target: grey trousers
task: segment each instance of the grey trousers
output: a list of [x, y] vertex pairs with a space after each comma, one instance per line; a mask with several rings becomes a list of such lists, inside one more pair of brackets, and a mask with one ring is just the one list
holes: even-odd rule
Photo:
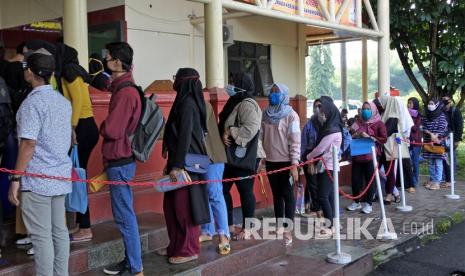
[[65, 219], [65, 195], [48, 197], [31, 192], [23, 192], [21, 196], [21, 206], [24, 223], [29, 234], [34, 248], [35, 254], [34, 258], [35, 264], [36, 275], [41, 276], [68, 276], [68, 264], [70, 249], [70, 244], [68, 231]]

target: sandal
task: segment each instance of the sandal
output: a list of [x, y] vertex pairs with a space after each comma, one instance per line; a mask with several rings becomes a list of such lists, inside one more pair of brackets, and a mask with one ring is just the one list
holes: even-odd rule
[[166, 246], [165, 248], [163, 248], [156, 250], [156, 254], [160, 255], [161, 256], [166, 256], [168, 255]]
[[248, 233], [244, 230], [242, 230], [238, 233], [234, 234], [232, 239], [236, 241], [245, 240], [249, 240], [251, 238], [250, 233]]
[[169, 263], [174, 264], [181, 264], [192, 261], [198, 259], [198, 255], [193, 255], [195, 256], [181, 257], [171, 257], [168, 259]]
[[433, 184], [428, 187], [427, 188], [427, 189], [432, 190], [440, 190], [440, 186], [437, 184]]
[[200, 243], [208, 241], [212, 241], [212, 236], [204, 234], [201, 234], [199, 237], [199, 241]]
[[451, 187], [451, 186], [450, 182], [445, 182], [441, 184], [440, 187], [441, 188], [447, 188]]
[[90, 236], [77, 237], [73, 234], [71, 234], [69, 235], [70, 243], [74, 243], [87, 242], [91, 241], [93, 237], [92, 235]]
[[223, 243], [218, 245], [218, 251], [220, 255], [226, 255], [230, 253], [231, 249], [231, 247], [229, 243]]
[[292, 245], [293, 241], [293, 238], [291, 233], [289, 232], [285, 232], [284, 235], [285, 246], [289, 246]]
[[394, 195], [394, 202], [396, 203], [400, 203], [401, 202], [401, 198], [400, 195]]
[[333, 233], [332, 229], [328, 228], [322, 228], [320, 231], [320, 237], [327, 239], [332, 237]]

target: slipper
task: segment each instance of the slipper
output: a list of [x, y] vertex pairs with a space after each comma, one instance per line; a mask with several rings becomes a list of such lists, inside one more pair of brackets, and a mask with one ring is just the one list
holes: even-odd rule
[[195, 256], [181, 257], [171, 257], [168, 259], [169, 263], [174, 264], [181, 264], [192, 261], [198, 259], [198, 255], [193, 255]]
[[427, 189], [432, 190], [440, 190], [440, 186], [437, 184], [433, 184], [428, 187], [427, 188]]
[[200, 243], [208, 241], [212, 241], [212, 236], [204, 234], [201, 234], [199, 237], [199, 241]]
[[93, 237], [92, 236], [88, 237], [76, 238], [71, 234], [70, 233], [69, 238], [71, 243], [75, 243], [86, 242], [91, 241]]
[[449, 182], [445, 182], [441, 184], [440, 187], [441, 188], [447, 188], [451, 187], [451, 184]]
[[245, 240], [249, 240], [250, 238], [250, 234], [245, 232], [243, 229], [242, 231], [238, 232], [240, 233], [234, 234], [232, 239], [235, 241]]
[[165, 256], [169, 255], [167, 253], [167, 248], [165, 248], [167, 247], [156, 250], [156, 254], [160, 255], [161, 256]]
[[220, 255], [226, 255], [230, 253], [231, 249], [231, 247], [229, 243], [222, 243], [224, 244], [219, 244], [218, 247], [218, 251]]

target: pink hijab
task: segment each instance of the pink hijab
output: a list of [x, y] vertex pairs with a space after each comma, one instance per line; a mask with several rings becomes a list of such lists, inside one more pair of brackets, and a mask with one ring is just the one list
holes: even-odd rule
[[365, 124], [370, 125], [375, 123], [379, 121], [381, 121], [381, 116], [380, 116], [377, 108], [373, 101], [368, 101], [370, 102], [366, 102], [363, 104], [368, 103], [370, 106], [370, 108], [372, 112], [372, 116], [371, 117], [368, 121], [364, 121], [361, 117], [353, 124], [351, 128], [355, 131], [357, 131], [360, 127], [360, 126]]

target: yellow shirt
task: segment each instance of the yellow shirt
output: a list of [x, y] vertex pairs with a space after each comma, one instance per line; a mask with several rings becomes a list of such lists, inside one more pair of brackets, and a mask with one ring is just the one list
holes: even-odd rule
[[62, 77], [62, 87], [64, 96], [71, 102], [72, 108], [72, 125], [73, 127], [77, 126], [79, 119], [83, 119], [88, 118], [93, 116], [92, 104], [90, 99], [88, 86], [81, 77], [77, 77], [73, 82], [69, 83]]

